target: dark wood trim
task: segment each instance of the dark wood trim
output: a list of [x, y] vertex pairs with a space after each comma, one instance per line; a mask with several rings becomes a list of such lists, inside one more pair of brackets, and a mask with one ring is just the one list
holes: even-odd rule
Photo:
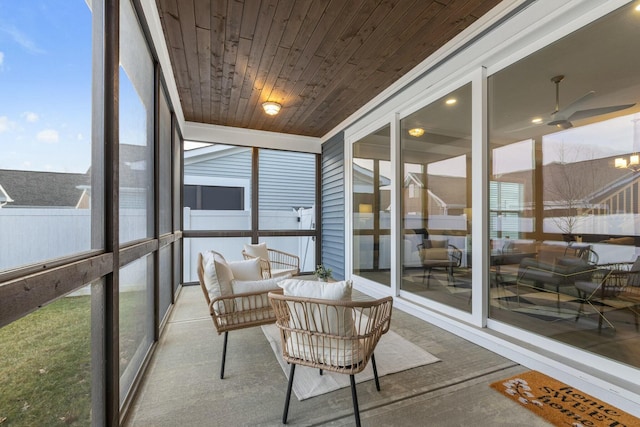
[[[105, 221], [106, 211], [104, 193], [100, 193], [99, 186], [104, 184], [105, 170], [104, 152], [107, 148], [104, 142], [105, 132], [105, 115], [104, 110], [108, 105], [105, 99], [105, 83], [107, 76], [105, 69], [105, 51], [106, 35], [105, 19], [106, 9], [105, 0], [99, 0], [92, 3], [92, 64], [93, 68], [92, 77], [92, 111], [91, 176], [92, 186], [96, 187], [96, 197], [91, 197], [91, 247], [103, 251], [105, 247]], [[105, 316], [104, 312], [106, 298], [105, 280], [94, 280], [91, 285], [91, 399], [92, 421], [93, 425], [106, 425], [106, 393]], [[113, 271], [113, 265], [112, 253], [111, 257], [109, 274]]]
[[259, 228], [259, 150], [257, 147], [253, 147], [252, 152], [252, 191], [251, 198], [252, 202], [251, 211], [251, 226], [252, 228], [251, 243], [256, 245], [259, 241], [259, 236], [258, 232]]
[[161, 248], [170, 244], [176, 241], [177, 240], [176, 236], [172, 233], [168, 234], [166, 234], [161, 236], [158, 238], [159, 244], [158, 246]]
[[[119, 254], [119, 77], [120, 7], [120, 0], [105, 0], [104, 63], [105, 80], [104, 85], [104, 163], [105, 167], [104, 180], [105, 220], [105, 248], [108, 253], [112, 253], [114, 266], [120, 265]], [[105, 277], [104, 308], [105, 319], [104, 330], [105, 392], [105, 427], [119, 427], [119, 400], [120, 396], [119, 367], [119, 268], [114, 268], [112, 272]]]
[[3, 283], [22, 277], [34, 274], [45, 272], [52, 269], [82, 260], [91, 258], [104, 253], [104, 250], [94, 250], [67, 257], [44, 261], [40, 263], [30, 265], [11, 270], [5, 271], [0, 273], [0, 288]]
[[250, 230], [226, 230], [222, 231], [202, 230], [185, 230], [183, 233], [183, 238], [198, 238], [221, 237], [247, 237], [251, 238], [253, 236], [253, 232]]
[[49, 269], [43, 272], [24, 276], [0, 285], [0, 328], [36, 310], [42, 306], [78, 289], [107, 274], [112, 270], [113, 254], [107, 253], [90, 258]]
[[287, 237], [310, 236], [316, 236], [317, 232], [316, 230], [260, 230], [256, 233], [250, 230], [185, 230], [183, 233], [183, 238], [207, 238], [230, 237], [253, 237], [254, 234], [258, 234], [261, 237]]
[[132, 262], [142, 258], [158, 250], [158, 240], [154, 239], [138, 243], [120, 250], [120, 255], [119, 266], [122, 267]]
[[[185, 117], [195, 122], [300, 135], [322, 137], [347, 119], [420, 63], [498, 4], [500, 0], [425, 1], [390, 2], [357, 0], [345, 1], [221, 1], [156, 1]], [[477, 41], [484, 31], [465, 42], [402, 86], [404, 90]], [[274, 120], [262, 112], [261, 103], [266, 100], [283, 102], [284, 107]], [[365, 110], [365, 115], [398, 95], [393, 93]], [[523, 0], [516, 11], [520, 11], [535, 0]]]

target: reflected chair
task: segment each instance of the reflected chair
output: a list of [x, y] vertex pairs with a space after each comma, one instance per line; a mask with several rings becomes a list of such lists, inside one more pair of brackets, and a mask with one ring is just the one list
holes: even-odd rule
[[289, 274], [296, 277], [300, 272], [299, 266], [300, 262], [299, 257], [293, 254], [273, 249], [267, 247], [265, 242], [258, 244], [245, 244], [242, 253], [244, 259], [258, 258], [261, 260], [263, 275], [264, 278], [269, 278], [283, 276]]
[[447, 244], [447, 240], [428, 240], [424, 243], [417, 245], [418, 251], [423, 268], [423, 283], [426, 276], [427, 278], [427, 288], [429, 286], [432, 270], [435, 268], [440, 268], [445, 270], [447, 274], [448, 283], [453, 283], [454, 279], [453, 275], [454, 269], [460, 267], [462, 259], [462, 251], [452, 244]]
[[588, 281], [576, 281], [575, 285], [578, 292], [581, 303], [575, 320], [578, 320], [583, 311], [583, 307], [585, 302], [599, 315], [598, 330], [601, 329], [603, 320], [614, 330], [614, 326], [605, 315], [605, 308], [610, 304], [612, 306], [630, 310], [634, 315], [636, 331], [639, 327], [637, 305], [640, 304], [640, 257], [637, 257], [634, 263], [627, 269], [622, 265], [612, 269], [602, 269], [599, 274], [594, 275], [594, 280]]
[[369, 301], [338, 300], [319, 299], [270, 293], [269, 298], [276, 315], [276, 324], [280, 331], [283, 359], [291, 365], [282, 422], [286, 424], [296, 365], [302, 365], [318, 369], [322, 372], [333, 372], [350, 375], [350, 380], [356, 425], [360, 427], [360, 419], [355, 380], [354, 375], [364, 370], [370, 359], [373, 368], [376, 387], [379, 392], [380, 388], [375, 362], [374, 351], [381, 336], [389, 330], [392, 307], [392, 297]]
[[520, 286], [525, 286], [547, 292], [555, 292], [557, 295], [557, 307], [560, 308], [560, 302], [561, 288], [566, 289], [575, 289], [575, 283], [579, 281], [587, 282], [591, 280], [593, 274], [598, 271], [597, 267], [591, 264], [582, 257], [570, 256], [564, 256], [555, 259], [552, 264], [533, 258], [524, 258], [520, 263], [518, 270], [518, 276], [516, 282], [516, 290], [518, 302], [519, 302], [520, 294], [519, 290]]

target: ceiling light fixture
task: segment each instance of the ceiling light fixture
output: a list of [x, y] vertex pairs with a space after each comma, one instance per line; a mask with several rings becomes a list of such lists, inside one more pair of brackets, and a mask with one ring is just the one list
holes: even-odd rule
[[282, 106], [278, 103], [274, 102], [264, 102], [262, 105], [265, 112], [267, 114], [272, 116], [278, 114]]
[[539, 117], [538, 117], [531, 119], [531, 123], [536, 124], [541, 124], [543, 121], [543, 119]]
[[448, 105], [452, 105], [457, 103], [457, 100], [455, 98], [452, 98], [448, 99], [444, 102]]
[[631, 155], [630, 154], [628, 162], [625, 158], [620, 157], [615, 159], [615, 163], [614, 164], [616, 168], [621, 169], [629, 169], [635, 172], [640, 171], [640, 155], [637, 153], [635, 153]]
[[425, 132], [426, 131], [422, 128], [414, 128], [408, 130], [409, 135], [416, 137], [418, 137], [422, 136]]

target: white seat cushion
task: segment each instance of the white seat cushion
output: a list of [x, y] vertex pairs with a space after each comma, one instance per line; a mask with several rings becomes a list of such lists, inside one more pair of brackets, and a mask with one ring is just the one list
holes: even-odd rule
[[[234, 294], [263, 292], [263, 294], [244, 297], [235, 298], [235, 305], [234, 309], [237, 311], [262, 308], [270, 305], [267, 294], [269, 291], [278, 290], [278, 282], [291, 276], [289, 275], [281, 278], [274, 278], [248, 281], [238, 280], [233, 280], [232, 285]], [[264, 313], [259, 312], [250, 314], [246, 320], [260, 320], [265, 317]]]
[[[335, 366], [350, 366], [359, 363], [362, 359], [362, 348], [359, 342], [353, 339], [327, 338], [299, 331], [321, 332], [330, 335], [353, 338], [357, 335], [353, 319], [353, 309], [344, 307], [324, 309], [326, 306], [311, 304], [305, 306], [295, 303], [288, 303], [291, 314], [290, 326], [295, 329], [287, 341], [287, 350], [290, 356], [297, 358]], [[285, 295], [308, 298], [329, 300], [328, 305], [333, 300], [350, 301], [352, 293], [352, 281], [329, 282], [310, 281], [298, 279], [288, 279], [280, 282], [279, 286], [283, 289]]]
[[319, 299], [336, 300], [351, 301], [352, 289], [352, 281], [348, 280], [347, 281], [331, 282], [312, 281], [301, 279], [288, 279], [280, 281], [279, 285], [283, 290], [285, 295]]

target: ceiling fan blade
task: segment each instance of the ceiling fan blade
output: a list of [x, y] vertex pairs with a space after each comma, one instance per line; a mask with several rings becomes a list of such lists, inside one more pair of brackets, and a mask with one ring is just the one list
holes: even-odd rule
[[566, 106], [551, 114], [560, 114], [566, 117], [570, 116], [574, 113], [579, 110], [582, 104], [583, 104], [595, 95], [595, 91], [589, 91]]
[[619, 105], [589, 109], [576, 111], [567, 119], [569, 120], [579, 120], [600, 115], [606, 114], [617, 111], [629, 108], [635, 105], [635, 104], [629, 104]]

